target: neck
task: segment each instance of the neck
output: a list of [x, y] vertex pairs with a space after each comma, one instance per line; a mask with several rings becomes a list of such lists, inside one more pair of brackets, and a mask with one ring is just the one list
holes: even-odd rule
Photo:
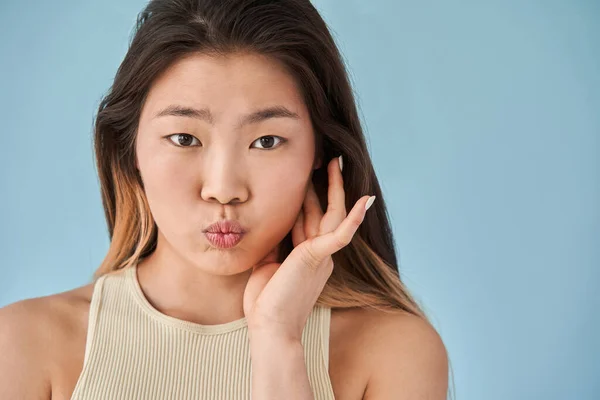
[[204, 325], [214, 325], [221, 324], [244, 318], [243, 305], [243, 294], [252, 270], [251, 268], [241, 273], [230, 275], [220, 275], [212, 274], [178, 257], [171, 255], [157, 248], [153, 253], [138, 263], [138, 280], [141, 288], [146, 298], [156, 309], [164, 314], [180, 319]]

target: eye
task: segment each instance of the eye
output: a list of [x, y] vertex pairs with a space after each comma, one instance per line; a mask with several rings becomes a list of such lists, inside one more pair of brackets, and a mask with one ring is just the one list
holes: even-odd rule
[[[177, 134], [169, 135], [167, 138], [177, 146], [180, 147], [194, 147], [192, 144], [195, 139], [199, 143], [198, 139], [190, 134], [181, 133]], [[260, 148], [269, 150], [277, 147], [273, 147], [273, 138], [276, 138], [281, 144], [287, 140], [277, 136], [270, 135], [268, 136], [264, 136], [258, 139], [254, 143], [261, 143], [259, 144], [264, 147], [258, 147]]]
[[[181, 147], [195, 147], [187, 145], [194, 140], [198, 141], [199, 143], [198, 139], [193, 136], [189, 134], [174, 134], [166, 137], [178, 146]], [[175, 141], [171, 139], [173, 137], [177, 137], [177, 142], [175, 143]]]
[[[271, 144], [272, 140], [271, 138], [277, 138], [282, 143], [286, 141], [286, 139], [276, 136], [268, 135], [270, 136], [264, 136], [256, 140], [254, 143], [258, 142], [263, 146], [267, 146], [266, 150], [267, 149], [271, 149], [274, 147], [268, 147], [273, 145]], [[262, 147], [263, 149], [266, 147]]]

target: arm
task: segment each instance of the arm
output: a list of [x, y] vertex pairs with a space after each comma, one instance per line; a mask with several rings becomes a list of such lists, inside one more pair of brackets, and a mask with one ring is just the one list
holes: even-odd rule
[[334, 269], [332, 255], [348, 244], [364, 219], [366, 211], [375, 199], [375, 196], [362, 196], [347, 215], [345, 207], [341, 159], [333, 158], [328, 165], [329, 183], [327, 212], [324, 216], [314, 185], [310, 178], [305, 198], [291, 231], [294, 248], [282, 263], [277, 262], [277, 253], [272, 251], [255, 264], [245, 289], [243, 299], [243, 310], [248, 321], [253, 372], [252, 393], [257, 400], [290, 398], [308, 400], [314, 397], [307, 373], [301, 337], [308, 318]]
[[51, 392], [49, 375], [43, 360], [44, 351], [39, 332], [44, 329], [36, 316], [38, 309], [35, 298], [12, 304], [0, 309], [0, 399], [51, 399]]
[[386, 318], [370, 340], [374, 355], [371, 363], [371, 375], [368, 381], [364, 399], [372, 400], [446, 400], [448, 385], [448, 359], [445, 347], [436, 330], [428, 323], [413, 315], [400, 315]]
[[310, 384], [306, 367], [302, 343], [297, 340], [287, 340], [274, 334], [250, 332], [250, 342], [252, 366], [252, 398], [259, 400], [281, 399], [300, 400], [313, 400], [314, 396]]

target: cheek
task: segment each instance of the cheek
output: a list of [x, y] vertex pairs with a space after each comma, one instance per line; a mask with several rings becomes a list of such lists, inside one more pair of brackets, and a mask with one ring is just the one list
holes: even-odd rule
[[285, 234], [292, 228], [298, 214], [304, 201], [306, 191], [307, 179], [309, 179], [304, 172], [300, 175], [291, 172], [279, 171], [282, 173], [273, 174], [269, 175], [271, 179], [261, 181], [260, 186], [255, 193], [258, 207], [257, 213], [261, 215], [262, 225], [267, 229], [274, 229], [281, 233]]
[[251, 221], [253, 233], [248, 244], [249, 248], [260, 249], [264, 252], [277, 246], [293, 228], [305, 197], [306, 185], [305, 179], [292, 179], [288, 177], [283, 176], [279, 177], [273, 177], [268, 181], [261, 181], [261, 186], [254, 189], [254, 204], [248, 209], [252, 211]]
[[[181, 219], [189, 218], [189, 212], [183, 204], [190, 201], [189, 188], [193, 187], [193, 176], [189, 170], [176, 165], [155, 158], [152, 162], [144, 164], [140, 163], [142, 179], [144, 183], [144, 188], [151, 211], [158, 225], [164, 229], [171, 225], [175, 228], [186, 226], [183, 224], [175, 222]], [[180, 217], [179, 213], [184, 213]]]
[[140, 164], [141, 173], [145, 188], [157, 197], [168, 196], [174, 196], [179, 192], [189, 187], [194, 178], [194, 173], [192, 168], [188, 168], [192, 161], [182, 158], [173, 157], [168, 154], [162, 154], [160, 148], [151, 149], [150, 155], [140, 156], [139, 160]]

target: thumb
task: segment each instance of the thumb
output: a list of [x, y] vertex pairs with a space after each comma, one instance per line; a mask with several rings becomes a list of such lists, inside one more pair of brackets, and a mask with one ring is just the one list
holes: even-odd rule
[[250, 315], [259, 296], [269, 281], [277, 271], [281, 264], [277, 263], [262, 263], [253, 267], [253, 269], [245, 288], [243, 302], [244, 312], [246, 316]]

